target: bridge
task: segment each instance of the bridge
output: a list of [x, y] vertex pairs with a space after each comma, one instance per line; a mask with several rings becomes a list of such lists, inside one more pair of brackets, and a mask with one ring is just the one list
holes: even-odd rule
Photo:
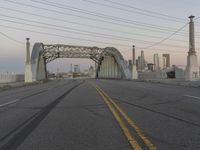
[[71, 45], [55, 44], [51, 44], [35, 43], [33, 47], [31, 57], [30, 54], [30, 46], [29, 39], [27, 39], [27, 45], [26, 43], [27, 48], [25, 76], [25, 82], [33, 82], [47, 79], [47, 71], [46, 67], [47, 63], [48, 63], [58, 58], [84, 58], [91, 59], [97, 64], [96, 71], [96, 78], [106, 78], [125, 79], [129, 79], [131, 78], [131, 74], [129, 69], [126, 64], [123, 57], [119, 51], [116, 48], [112, 47], [101, 48], [95, 47], [77, 46]]

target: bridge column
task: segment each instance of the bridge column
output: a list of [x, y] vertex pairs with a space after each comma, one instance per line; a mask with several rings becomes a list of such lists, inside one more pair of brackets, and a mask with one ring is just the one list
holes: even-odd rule
[[114, 61], [114, 77], [117, 78], [117, 64], [115, 58]]
[[137, 68], [136, 70], [135, 56], [135, 47], [133, 44], [132, 55], [132, 79], [137, 79], [138, 77]]
[[112, 68], [111, 63], [111, 58], [112, 57], [108, 56], [108, 69], [107, 67], [108, 71], [108, 78], [111, 78], [111, 66]]
[[113, 57], [110, 57], [111, 62], [110, 63], [111, 68], [110, 69], [111, 75], [110, 75], [112, 79], [113, 77], [113, 64], [114, 66], [113, 61]]
[[199, 80], [199, 71], [198, 60], [197, 55], [195, 49], [195, 41], [194, 26], [194, 22], [193, 20], [194, 16], [190, 15], [192, 16], [189, 16], [190, 21], [189, 24], [189, 50], [187, 58], [186, 74], [185, 79], [188, 81], [194, 81]]
[[97, 71], [97, 76], [95, 77], [100, 78], [101, 76], [101, 66], [99, 66], [99, 70], [97, 70], [98, 72]]
[[118, 68], [118, 78], [121, 78], [121, 71], [119, 65]]
[[103, 65], [102, 67], [103, 63], [101, 63], [99, 71], [100, 76], [98, 77], [102, 78], [103, 76]]
[[37, 75], [37, 80], [46, 80], [47, 79], [46, 76], [47, 72], [46, 71], [46, 62], [44, 58], [43, 57], [39, 57], [38, 67], [39, 69]]
[[106, 78], [110, 77], [109, 76], [109, 68], [108, 70], [109, 66], [109, 58], [110, 57], [106, 56]]
[[105, 75], [105, 56], [102, 61], [102, 76], [104, 79]]
[[46, 58], [44, 58], [44, 64], [45, 76], [46, 81], [48, 78], [47, 69]]
[[106, 79], [107, 75], [107, 57], [105, 55], [104, 60], [104, 72], [105, 70], [104, 74], [105, 72], [104, 76]]
[[25, 83], [29, 83], [33, 82], [32, 77], [31, 63], [30, 52], [30, 45], [29, 38], [26, 38], [27, 42], [26, 43], [26, 55], [25, 70]]
[[107, 78], [109, 78], [110, 74], [110, 69], [109, 71], [110, 65], [110, 59], [108, 55], [107, 58]]
[[115, 78], [115, 60], [113, 56], [112, 59], [112, 77]]
[[104, 60], [104, 76], [106, 79], [107, 73], [107, 68], [106, 70], [107, 66], [107, 60], [105, 55]]

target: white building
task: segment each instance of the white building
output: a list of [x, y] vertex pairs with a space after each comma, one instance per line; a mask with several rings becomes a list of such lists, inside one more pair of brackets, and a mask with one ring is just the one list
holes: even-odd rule
[[166, 54], [160, 55], [157, 53], [158, 54], [154, 54], [154, 70], [157, 71], [162, 70], [162, 69], [170, 67], [169, 65], [170, 65], [169, 55], [167, 53], [167, 57], [165, 56]]
[[154, 70], [156, 71], [160, 70], [159, 59], [159, 54], [154, 54]]

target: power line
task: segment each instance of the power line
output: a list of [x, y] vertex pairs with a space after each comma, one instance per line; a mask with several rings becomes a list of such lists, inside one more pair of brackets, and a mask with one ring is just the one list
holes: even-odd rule
[[[98, 37], [112, 39], [121, 41], [124, 40], [122, 41], [132, 42], [133, 40], [136, 41], [143, 43], [149, 44], [154, 42], [135, 39], [126, 38], [118, 36], [117, 35], [114, 39], [113, 35], [107, 35], [107, 38], [105, 34], [104, 34], [100, 36], [99, 33], [93, 32], [89, 32], [80, 30], [72, 29], [75, 31], [72, 31], [60, 29], [49, 27], [44, 26], [36, 25], [25, 23], [14, 21], [4, 19], [0, 19], [0, 20], [8, 22], [20, 24], [25, 25], [36, 27], [38, 27], [44, 29], [48, 29], [60, 31], [66, 32], [70, 33], [79, 34], [95, 37]], [[19, 19], [21, 20], [31, 22], [42, 24], [50, 26], [55, 26], [50, 24], [34, 21], [25, 19]], [[167, 44], [163, 44], [163, 46], [173, 47], [186, 48], [184, 47], [175, 45]], [[8, 16], [6, 15], [1, 15], [0, 13], [0, 16], [4, 16], [12, 18], [18, 19], [20, 18]], [[65, 28], [67, 27], [58, 26], [54, 25], [57, 27], [60, 27]], [[77, 31], [81, 31], [81, 32], [77, 32]], [[80, 33], [82, 32], [86, 32], [84, 33]]]
[[[9, 1], [11, 0], [6, 0]], [[25, 5], [27, 5], [26, 3]], [[15, 3], [15, 2], [14, 1], [14, 3]], [[31, 4], [31, 6], [32, 6], [32, 5]], [[35, 6], [34, 5], [34, 7], [35, 7]]]
[[[90, 32], [86, 31], [73, 29], [75, 31], [72, 31], [61, 29], [49, 27], [44, 26], [36, 25], [25, 23], [9, 20], [4, 19], [0, 19], [0, 20], [13, 23], [25, 25], [36, 27], [38, 27], [44, 29], [48, 29], [60, 31], [70, 33], [85, 35], [95, 37], [105, 38], [110, 39], [122, 41], [130, 42], [134, 41], [132, 40], [148, 44], [152, 43], [153, 42], [141, 40], [128, 38], [117, 36], [115, 37], [114, 35], [110, 35], [102, 34], [94, 32]], [[42, 24], [50, 26], [55, 26], [53, 25], [40, 22], [40, 24]], [[28, 20], [28, 22], [32, 22], [37, 23], [36, 21]], [[27, 21], [26, 19], [20, 19], [22, 20]], [[13, 18], [17, 18], [15, 17], [10, 17]], [[85, 32], [86, 33], [81, 33], [81, 32]], [[0, 16], [4, 16], [2, 15], [0, 14]], [[57, 25], [56, 27], [58, 27]], [[66, 26], [65, 28], [67, 28]]]
[[98, 41], [80, 38], [75, 38], [70, 36], [66, 36], [55, 34], [44, 32], [37, 31], [28, 29], [21, 28], [8, 26], [2, 25], [0, 25], [2, 27], [11, 29], [20, 31], [24, 31], [28, 32], [35, 33], [43, 35], [47, 35], [59, 37], [63, 38], [72, 39], [84, 41], [96, 43], [106, 44], [119, 46], [126, 47], [132, 47], [130, 46], [116, 43], [113, 43]]
[[[83, 41], [91, 42], [96, 43], [106, 44], [120, 46], [125, 47], [129, 47], [129, 48], [132, 46], [126, 45], [115, 43], [106, 42], [91, 40], [87, 39], [83, 38], [85, 39], [80, 38], [76, 38], [68, 36], [66, 36], [55, 34], [44, 32], [43, 32], [32, 30], [21, 28], [8, 26], [2, 25], [0, 25], [2, 27], [6, 28], [20, 31], [24, 31], [28, 32], [35, 33], [43, 35], [47, 35], [59, 37], [63, 38], [72, 39]], [[21, 42], [19, 42], [22, 44], [25, 44]], [[159, 50], [157, 51], [161, 51], [163, 50]], [[168, 51], [170, 50], [166, 50], [164, 51]], [[142, 49], [141, 47], [140, 49]]]
[[66, 10], [66, 9], [72, 11], [82, 13], [87, 15], [91, 15], [97, 17], [109, 19], [115, 21], [123, 22], [125, 23], [139, 25], [139, 26], [143, 25], [144, 27], [153, 28], [160, 30], [170, 31], [171, 32], [175, 32], [173, 31], [177, 29], [161, 26], [155, 25], [147, 23], [144, 23], [140, 22], [127, 19], [117, 17], [103, 14], [101, 13], [94, 12], [82, 9], [74, 7], [64, 4], [59, 3], [51, 2], [47, 0], [40, 1], [36, 0], [30, 0], [37, 3], [46, 5], [51, 6], [58, 8], [60, 8]]
[[[180, 53], [186, 53], [188, 52], [180, 51], [169, 50], [159, 49], [146, 49], [145, 52], [148, 52], [148, 50], [152, 51], [156, 51], [167, 52]], [[122, 52], [120, 52], [124, 54], [128, 52], [133, 52], [131, 50], [127, 50]], [[137, 47], [138, 50], [143, 50], [143, 48]]]
[[8, 39], [17, 43], [25, 45], [24, 44], [24, 43], [13, 38], [4, 33], [0, 31], [0, 34], [7, 38]]
[[145, 47], [142, 49], [146, 49], [156, 46], [169, 39], [180, 31], [188, 25], [188, 23], [186, 23], [186, 24], [173, 33], [169, 35], [169, 36], [165, 38], [160, 41], [153, 44], [151, 46]]
[[[116, 32], [130, 35], [135, 35], [147, 37], [158, 39], [162, 38], [163, 37], [149, 35], [145, 34], [135, 33], [119, 30], [108, 28], [96, 26], [87, 24], [79, 23], [67, 20], [57, 18], [46, 16], [35, 14], [29, 12], [13, 9], [5, 7], [0, 7], [2, 9], [8, 10], [14, 12], [20, 13], [28, 15], [35, 16], [47, 19], [54, 20], [58, 21], [72, 24], [79, 25], [87, 27], [96, 28], [94, 29], [99, 29], [103, 30]], [[172, 40], [174, 41], [183, 42], [187, 42], [187, 41], [175, 39]]]
[[[144, 51], [150, 50], [153, 51], [153, 50], [158, 51], [169, 52], [171, 52], [174, 53], [172, 52], [177, 53], [183, 53], [187, 54], [187, 52], [185, 51], [169, 50], [157, 48], [149, 48]], [[145, 50], [141, 47], [137, 47], [137, 49], [141, 50]]]
[[135, 28], [149, 31], [163, 33], [169, 33], [169, 32], [165, 30], [161, 31], [154, 30], [145, 28], [144, 29], [143, 25], [138, 26], [140, 27], [126, 24], [116, 23], [115, 23], [111, 21], [106, 21], [101, 19], [97, 19], [83, 16], [73, 14], [69, 13], [67, 13], [55, 10], [45, 8], [31, 5], [30, 4], [26, 4], [18, 2], [17, 2], [10, 0], [3, 0], [14, 4], [15, 4], [24, 6], [38, 9], [43, 10], [50, 12], [56, 13], [64, 15], [72, 16], [77, 17], [83, 19], [91, 20], [94, 21], [107, 23], [115, 25], [122, 27], [127, 27], [132, 29]]
[[160, 19], [167, 21], [171, 21], [180, 23], [184, 23], [184, 21], [181, 21], [176, 19], [168, 18], [161, 16], [151, 15], [146, 13], [134, 11], [133, 10], [129, 10], [122, 8], [113, 6], [97, 2], [96, 2], [89, 0], [81, 0], [87, 2], [88, 2], [92, 4], [98, 5], [111, 8], [127, 12], [132, 13], [140, 14], [141, 15], [155, 18]]
[[156, 12], [149, 10], [139, 8], [129, 5], [123, 3], [115, 2], [111, 0], [103, 0], [109, 3], [114, 4], [120, 6], [122, 6], [128, 8], [135, 9], [140, 11], [149, 13], [157, 15], [162, 16], [169, 18], [173, 18], [177, 20], [184, 21], [186, 20], [181, 18], [180, 18], [168, 15]]
[[[157, 48], [151, 48], [145, 49], [145, 50], [141, 47], [137, 47], [138, 50], [144, 50], [146, 52], [148, 52], [148, 50], [153, 51], [158, 51], [165, 52], [178, 53], [183, 53], [188, 54], [186, 53], [188, 52], [184, 51], [170, 50]], [[124, 54], [128, 52], [132, 52], [132, 50], [127, 50], [122, 52], [120, 52]], [[197, 51], [197, 53], [200, 53], [200, 51]]]
[[[81, 30], [77, 29], [64, 26], [60, 26], [52, 24], [40, 22], [27, 19], [24, 19], [10, 16], [6, 15], [4, 15], [0, 14], [0, 16], [1, 16], [14, 19], [20, 20], [28, 22], [36, 23], [38, 24], [47, 25], [45, 26], [43, 26], [30, 24], [14, 21], [11, 20], [1, 19], [0, 20], [4, 21], [9, 22], [20, 24], [31, 26], [37, 27], [45, 29], [50, 29], [60, 31], [71, 33], [86, 35], [91, 36], [91, 35], [97, 37], [101, 37], [105, 38], [105, 37], [116, 40], [120, 40], [129, 41], [129, 42], [135, 40], [143, 42], [147, 42], [146, 43], [149, 41], [146, 41], [134, 39], [118, 36], [111, 35], [107, 34], [103, 34], [95, 32], [88, 31], [84, 30]], [[47, 26], [51, 26], [51, 27], [45, 27]], [[53, 27], [57, 27], [55, 28], [51, 28]], [[61, 28], [63, 29], [60, 29]], [[69, 30], [66, 30], [67, 29]], [[85, 33], [82, 33], [83, 32]]]

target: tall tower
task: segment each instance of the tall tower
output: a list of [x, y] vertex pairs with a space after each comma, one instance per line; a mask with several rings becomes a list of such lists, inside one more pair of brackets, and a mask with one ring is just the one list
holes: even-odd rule
[[189, 50], [187, 58], [187, 62], [185, 78], [188, 81], [195, 81], [199, 79], [199, 71], [198, 60], [197, 55], [195, 49], [195, 41], [194, 28], [194, 24], [193, 20], [194, 16], [190, 15], [192, 16], [189, 16], [190, 21], [189, 24]]
[[144, 51], [141, 51], [141, 70], [143, 73], [145, 66], [145, 60], [144, 55]]
[[135, 57], [135, 47], [133, 44], [132, 55], [132, 79], [137, 79], [138, 77], [138, 75], [136, 67], [136, 63], [135, 60], [136, 62]]
[[27, 38], [26, 37], [27, 42], [26, 43], [26, 64], [29, 64], [30, 62], [30, 44], [29, 40], [31, 39]]
[[138, 72], [141, 72], [141, 56], [138, 56], [137, 63], [137, 68]]
[[163, 54], [164, 63], [163, 67], [164, 65], [164, 68], [166, 68], [170, 67], [170, 54]]
[[135, 65], [135, 45], [133, 45], [132, 52], [132, 64]]
[[31, 66], [30, 51], [30, 45], [29, 38], [26, 38], [27, 42], [26, 40], [26, 55], [25, 70], [25, 82], [28, 83], [32, 82], [32, 73]]
[[154, 71], [159, 71], [160, 70], [159, 59], [159, 55], [158, 54], [154, 54]]

